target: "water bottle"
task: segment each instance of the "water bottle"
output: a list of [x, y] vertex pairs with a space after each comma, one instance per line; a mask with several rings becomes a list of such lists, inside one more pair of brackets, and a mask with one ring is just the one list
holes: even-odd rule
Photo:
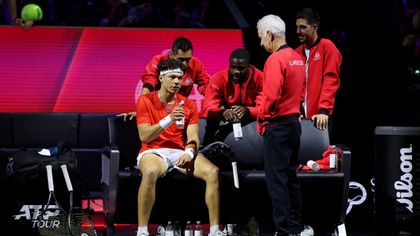
[[185, 227], [184, 234], [184, 236], [193, 236], [193, 229], [191, 223], [191, 221], [187, 221], [187, 223]]
[[[176, 127], [179, 129], [183, 129], [185, 124], [185, 121], [184, 116], [181, 120], [177, 120], [176, 123]], [[179, 108], [183, 106], [184, 104], [184, 100], [181, 100], [178, 104], [178, 106]]]
[[165, 236], [174, 236], [174, 226], [173, 226], [171, 221], [168, 221], [168, 223], [165, 230]]
[[240, 120], [235, 115], [235, 117], [232, 123], [233, 127], [233, 131], [235, 140], [242, 140], [243, 138], [242, 128]]
[[181, 236], [181, 227], [179, 221], [175, 221], [174, 226], [174, 236]]
[[329, 166], [331, 170], [336, 170], [337, 168], [338, 151], [335, 145], [332, 145], [331, 153], [329, 155]]
[[320, 167], [318, 163], [312, 160], [308, 160], [306, 165], [311, 169], [316, 172], [320, 170]]
[[197, 221], [197, 223], [194, 230], [194, 236], [203, 236], [203, 231], [201, 223], [201, 221]]
[[259, 236], [259, 228], [258, 223], [255, 217], [253, 216], [251, 216], [248, 222], [248, 224], [249, 234], [253, 236]]
[[165, 228], [163, 224], [160, 224], [157, 229], [157, 236], [165, 236]]

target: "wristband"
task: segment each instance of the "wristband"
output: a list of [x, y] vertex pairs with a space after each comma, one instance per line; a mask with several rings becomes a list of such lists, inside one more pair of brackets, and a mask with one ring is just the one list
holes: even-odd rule
[[173, 121], [170, 116], [169, 114], [168, 116], [167, 116], [159, 121], [159, 125], [164, 129], [168, 128], [173, 122]]
[[188, 154], [189, 155], [191, 159], [193, 159], [195, 155], [193, 154], [195, 153], [193, 148], [187, 148], [184, 152], [184, 154]]

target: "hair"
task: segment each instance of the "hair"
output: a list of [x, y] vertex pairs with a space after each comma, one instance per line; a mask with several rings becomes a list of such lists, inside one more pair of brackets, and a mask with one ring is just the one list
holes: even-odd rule
[[304, 19], [311, 25], [315, 25], [315, 23], [319, 27], [321, 22], [320, 15], [314, 9], [310, 8], [304, 8], [300, 10], [299, 10], [296, 15], [296, 19]]
[[173, 54], [177, 54], [179, 49], [184, 52], [191, 50], [192, 51], [193, 49], [191, 41], [184, 37], [178, 37], [178, 38], [174, 40], [172, 47], [172, 52]]
[[159, 73], [162, 71], [177, 69], [181, 69], [185, 74], [186, 67], [181, 61], [174, 59], [169, 58], [171, 59], [166, 59], [161, 61], [158, 66], [157, 68]]
[[286, 37], [285, 32], [286, 34], [286, 26], [284, 22], [279, 16], [270, 14], [271, 15], [267, 15], [260, 19], [257, 23], [258, 34], [261, 35], [266, 35], [268, 30], [269, 31], [274, 35], [281, 38], [285, 39]]
[[250, 54], [247, 49], [242, 48], [238, 48], [236, 49], [232, 52], [230, 56], [230, 60], [232, 60], [234, 58], [240, 59], [244, 59], [247, 63], [250, 63]]

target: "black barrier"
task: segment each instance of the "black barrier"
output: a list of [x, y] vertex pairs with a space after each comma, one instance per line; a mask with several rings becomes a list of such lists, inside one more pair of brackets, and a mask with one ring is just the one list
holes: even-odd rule
[[376, 227], [378, 235], [418, 235], [418, 225], [414, 225], [419, 223], [420, 205], [419, 201], [420, 195], [420, 180], [419, 182], [420, 160], [419, 156], [420, 146], [420, 127], [376, 127], [375, 132], [375, 207]]

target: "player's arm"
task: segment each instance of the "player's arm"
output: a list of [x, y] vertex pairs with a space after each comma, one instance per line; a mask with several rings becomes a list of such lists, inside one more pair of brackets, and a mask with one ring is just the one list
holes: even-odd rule
[[249, 116], [253, 119], [256, 119], [259, 111], [263, 102], [263, 72], [257, 69], [252, 67], [250, 67], [250, 69], [253, 68], [254, 72], [255, 73], [253, 73], [255, 77], [254, 80], [256, 84], [255, 89], [255, 106], [248, 106], [247, 108], [249, 112]]
[[187, 140], [186, 144], [185, 149], [191, 148], [195, 150], [193, 151], [196, 152], [198, 148], [199, 144], [199, 128], [198, 123], [194, 123], [196, 124], [192, 124], [188, 125], [186, 132], [187, 136]]
[[199, 68], [195, 82], [197, 85], [197, 90], [198, 90], [200, 94], [204, 96], [206, 92], [206, 89], [210, 80], [210, 77], [204, 66], [201, 64], [200, 68]]
[[154, 90], [159, 80], [158, 77], [157, 65], [159, 64], [159, 60], [157, 57], [153, 57], [149, 63], [147, 64], [144, 72], [141, 78], [143, 85], [142, 95], [149, 93]]
[[175, 164], [178, 166], [183, 167], [192, 160], [195, 156], [196, 155], [199, 143], [198, 127], [198, 123], [194, 123], [196, 124], [192, 124], [188, 125], [186, 132], [187, 136], [187, 140], [186, 142], [184, 154], [179, 158], [177, 160]]
[[147, 143], [151, 141], [160, 135], [164, 130], [168, 128], [172, 125], [174, 121], [182, 119], [185, 115], [185, 110], [181, 107], [176, 107], [172, 112], [172, 113], [163, 118], [156, 124], [142, 123], [138, 124], [138, 130], [140, 139], [142, 143]]
[[217, 77], [213, 77], [210, 81], [205, 93], [205, 95], [203, 101], [203, 114], [207, 117], [213, 119], [220, 119], [220, 121], [223, 117], [223, 112], [226, 110], [222, 105], [224, 99], [222, 89], [222, 83], [220, 83], [218, 78]]
[[323, 81], [322, 90], [320, 94], [319, 105], [318, 104], [319, 109], [318, 113], [327, 115], [331, 115], [334, 105], [336, 94], [340, 86], [340, 78], [339, 80], [341, 60], [342, 60], [341, 54], [337, 48], [331, 43], [331, 47], [325, 47], [323, 67]]
[[[160, 135], [165, 129], [158, 123], [153, 125], [147, 124], [138, 124], [138, 130], [140, 139], [142, 143], [147, 143], [151, 141]], [[169, 121], [172, 123], [172, 120]]]

